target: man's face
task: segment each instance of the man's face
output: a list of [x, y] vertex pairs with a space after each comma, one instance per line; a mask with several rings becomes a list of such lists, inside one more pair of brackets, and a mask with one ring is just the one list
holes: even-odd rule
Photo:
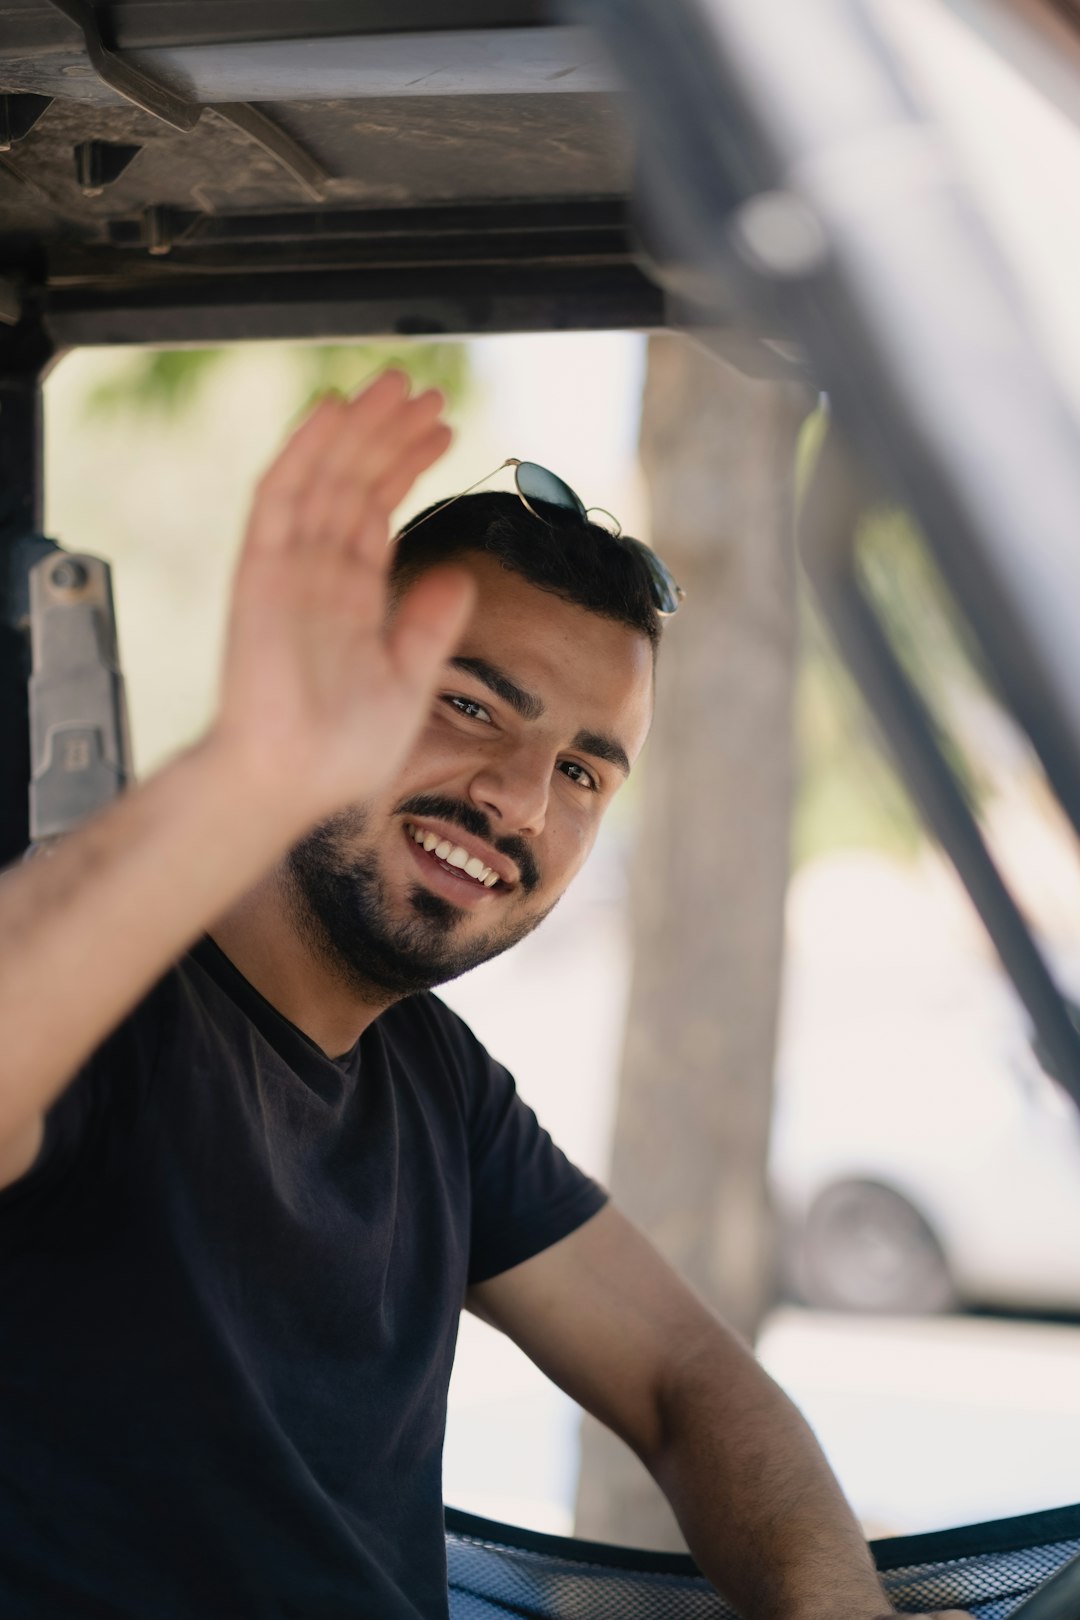
[[652, 651], [645, 635], [541, 591], [488, 556], [470, 554], [459, 562], [475, 576], [478, 594], [474, 615], [437, 689], [430, 715], [398, 779], [382, 796], [332, 818], [291, 851], [288, 868], [304, 924], [317, 948], [357, 990], [406, 994], [448, 980], [506, 949], [531, 931], [556, 902], [590, 851], [603, 814], [645, 741], [652, 710]]

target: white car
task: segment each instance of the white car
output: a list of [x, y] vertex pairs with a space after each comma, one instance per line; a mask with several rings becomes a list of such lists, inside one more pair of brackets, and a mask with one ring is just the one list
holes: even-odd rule
[[779, 1218], [787, 1281], [812, 1305], [868, 1311], [922, 1312], [968, 1303], [1080, 1311], [1080, 1115], [1038, 1063], [1029, 1041], [1027, 1019], [1003, 973], [985, 957], [962, 949], [909, 898], [906, 928], [885, 882], [868, 868], [862, 871], [863, 914], [877, 922], [853, 937], [850, 924], [791, 952], [770, 1158], [770, 1181]]

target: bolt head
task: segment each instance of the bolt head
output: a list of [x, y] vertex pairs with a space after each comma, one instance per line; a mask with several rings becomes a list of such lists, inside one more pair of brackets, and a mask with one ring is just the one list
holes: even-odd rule
[[750, 198], [738, 208], [735, 218], [735, 243], [744, 261], [760, 272], [783, 279], [810, 276], [824, 267], [828, 256], [828, 244], [823, 227], [810, 206], [799, 197], [784, 191], [767, 191]]
[[86, 585], [89, 577], [88, 572], [84, 565], [70, 558], [65, 558], [55, 564], [50, 572], [50, 582], [57, 589], [64, 591], [75, 591]]

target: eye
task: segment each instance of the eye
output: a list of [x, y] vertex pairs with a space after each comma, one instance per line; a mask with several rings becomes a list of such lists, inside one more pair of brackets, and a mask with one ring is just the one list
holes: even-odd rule
[[490, 723], [492, 717], [485, 707], [475, 700], [458, 695], [448, 694], [443, 698], [446, 703], [467, 718], [481, 720]]
[[594, 775], [578, 762], [573, 760], [564, 760], [559, 763], [559, 768], [572, 782], [588, 791], [594, 792], [598, 791], [599, 785]]

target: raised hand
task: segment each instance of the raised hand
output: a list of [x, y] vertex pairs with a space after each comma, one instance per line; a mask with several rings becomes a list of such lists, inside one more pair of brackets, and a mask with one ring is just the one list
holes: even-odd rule
[[351, 401], [325, 399], [296, 431], [258, 484], [235, 581], [223, 674], [221, 710], [213, 735], [263, 784], [282, 810], [307, 823], [368, 796], [392, 778], [421, 725], [438, 673], [465, 625], [474, 597], [468, 576], [459, 570], [433, 569], [416, 582], [388, 619], [389, 515], [422, 472], [445, 451], [451, 434], [440, 418], [443, 400], [434, 390], [411, 398], [406, 376], [389, 370]]

